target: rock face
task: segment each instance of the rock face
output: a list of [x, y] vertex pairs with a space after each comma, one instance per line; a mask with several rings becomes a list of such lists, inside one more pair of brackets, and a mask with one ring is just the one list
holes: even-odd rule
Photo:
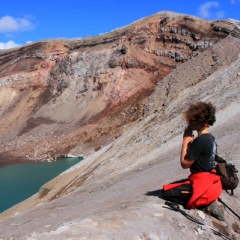
[[[31, 198], [0, 214], [0, 239], [170, 239], [182, 238], [189, 239], [219, 239], [208, 229], [202, 228], [180, 214], [163, 207], [165, 201], [154, 196], [146, 196], [146, 192], [160, 189], [164, 183], [174, 181], [188, 176], [188, 170], [182, 170], [179, 165], [179, 148], [185, 123], [182, 118], [182, 112], [190, 102], [201, 100], [210, 101], [217, 107], [217, 122], [211, 130], [218, 141], [220, 155], [234, 163], [240, 170], [238, 143], [240, 139], [239, 131], [240, 101], [240, 52], [239, 21], [205, 21], [194, 17], [167, 12], [163, 12], [141, 20], [124, 28], [96, 37], [69, 41], [63, 40], [34, 43], [19, 49], [0, 52], [0, 111], [1, 115], [0, 124], [0, 157], [1, 165], [9, 164], [20, 161], [43, 160], [69, 154], [87, 156], [85, 160], [45, 185]], [[227, 210], [223, 209], [226, 221], [221, 222], [195, 210], [187, 211], [194, 216], [205, 218], [205, 222], [233, 239], [239, 239], [239, 220]], [[221, 198], [237, 211], [239, 210], [239, 188], [233, 197], [223, 193]]]
[[[152, 109], [149, 105], [148, 98], [156, 89], [156, 84], [163, 84], [163, 78], [184, 63], [196, 57], [200, 53], [212, 48], [218, 42], [233, 33], [235, 25], [228, 22], [207, 22], [193, 17], [168, 13], [160, 13], [144, 19], [124, 28], [96, 37], [69, 41], [65, 40], [38, 42], [17, 49], [0, 52], [0, 112], [1, 116], [0, 125], [0, 164], [5, 165], [20, 161], [37, 160], [45, 160], [68, 154], [82, 155], [86, 156], [103, 147], [124, 133], [125, 126], [137, 124], [139, 120], [151, 114]], [[221, 64], [220, 56], [215, 52], [207, 51], [212, 59], [205, 63], [204, 69], [198, 71], [201, 75], [196, 81], [191, 77], [174, 80], [171, 84], [181, 91], [183, 81], [190, 85], [205, 78]], [[169, 97], [169, 88], [167, 84], [161, 92], [158, 101], [160, 107]], [[158, 105], [157, 111], [163, 111]], [[172, 95], [173, 99], [177, 96]]]

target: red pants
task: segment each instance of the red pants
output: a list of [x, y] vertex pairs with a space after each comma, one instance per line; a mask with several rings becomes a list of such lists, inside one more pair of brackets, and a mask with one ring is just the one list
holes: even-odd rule
[[205, 172], [193, 173], [188, 177], [188, 181], [184, 182], [177, 183], [167, 184], [163, 186], [163, 190], [166, 191], [184, 184], [192, 184], [192, 195], [188, 202], [186, 207], [190, 209], [194, 209], [199, 207], [201, 206], [205, 206], [209, 204], [215, 200], [220, 196], [222, 191], [222, 187], [220, 177], [216, 174], [214, 174], [216, 170], [213, 170], [214, 173]]

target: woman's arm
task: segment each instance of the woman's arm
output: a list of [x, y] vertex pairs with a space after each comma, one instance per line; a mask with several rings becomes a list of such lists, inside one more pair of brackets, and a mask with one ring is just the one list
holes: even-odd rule
[[185, 129], [183, 136], [182, 148], [180, 157], [180, 161], [182, 168], [186, 169], [191, 167], [191, 166], [194, 162], [196, 160], [187, 159], [185, 158], [186, 156], [188, 145], [193, 141], [194, 137], [192, 130], [189, 126]]

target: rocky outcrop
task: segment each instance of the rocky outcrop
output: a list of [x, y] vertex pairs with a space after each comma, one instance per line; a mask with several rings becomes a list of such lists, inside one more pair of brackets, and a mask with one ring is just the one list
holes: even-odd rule
[[[0, 111], [1, 115], [0, 126], [0, 164], [4, 165], [20, 161], [45, 160], [46, 156], [54, 158], [71, 153], [85, 156], [104, 146], [124, 133], [126, 126], [130, 124], [137, 124], [145, 115], [149, 107], [146, 103], [147, 99], [156, 90], [156, 84], [161, 84], [163, 78], [165, 77], [180, 65], [195, 57], [200, 53], [212, 48], [216, 43], [225, 38], [231, 33], [236, 35], [237, 31], [233, 23], [218, 21], [209, 22], [189, 16], [163, 12], [141, 20], [126, 27], [107, 34], [83, 39], [42, 41], [11, 50], [0, 52]], [[208, 64], [219, 64], [217, 55], [212, 54], [213, 61]], [[167, 97], [167, 91], [165, 91], [162, 97]]]

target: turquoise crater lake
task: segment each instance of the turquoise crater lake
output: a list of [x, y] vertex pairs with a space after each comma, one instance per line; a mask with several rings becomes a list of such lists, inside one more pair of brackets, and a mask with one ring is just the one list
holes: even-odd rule
[[38, 192], [42, 185], [43, 185], [54, 178], [58, 175], [82, 160], [84, 159], [76, 157], [77, 158], [63, 158], [56, 161], [51, 162], [25, 163], [11, 165], [4, 167], [0, 167], [0, 213], [11, 207], [16, 204], [30, 197]]

